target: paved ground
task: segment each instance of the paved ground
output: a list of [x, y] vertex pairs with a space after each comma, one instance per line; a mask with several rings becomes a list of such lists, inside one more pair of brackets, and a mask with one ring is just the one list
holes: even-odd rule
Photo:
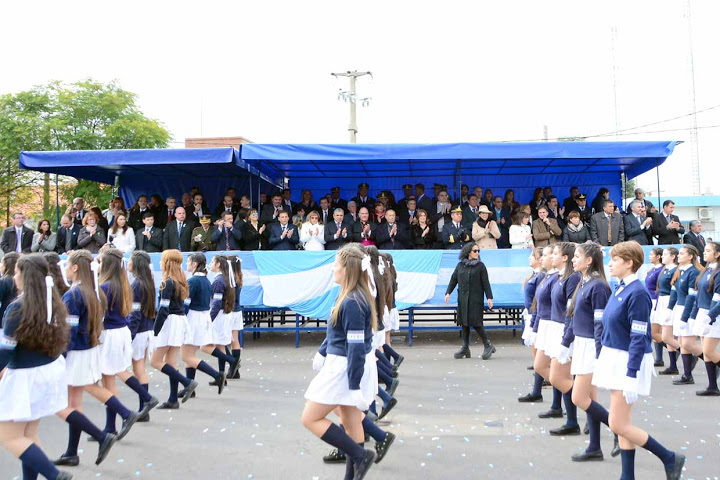
[[[573, 464], [568, 457], [586, 447], [587, 437], [550, 438], [548, 430], [561, 424], [558, 420], [539, 420], [536, 413], [549, 406], [550, 391], [546, 391], [545, 404], [519, 404], [514, 398], [527, 392], [531, 379], [529, 352], [506, 332], [492, 334], [499, 351], [491, 361], [452, 359], [458, 343], [457, 333], [421, 333], [412, 349], [399, 337], [396, 345], [405, 356], [398, 393], [399, 405], [390, 416], [386, 428], [399, 436], [384, 461], [372, 469], [367, 478], [416, 478], [589, 479], [620, 478], [620, 460], [610, 458], [611, 436], [606, 430], [603, 435], [604, 463]], [[186, 479], [323, 479], [342, 478], [344, 467], [323, 465], [321, 458], [330, 448], [301, 427], [299, 420], [303, 405], [303, 392], [312, 377], [311, 359], [323, 336], [315, 335], [302, 336], [302, 349], [293, 348], [293, 335], [265, 335], [259, 340], [246, 339], [241, 381], [233, 381], [221, 397], [203, 381], [198, 397], [184, 405], [179, 411], [155, 411], [149, 424], [138, 424], [99, 468], [93, 465], [97, 446], [82, 440], [81, 466], [71, 469], [77, 479], [127, 479], [131, 478]], [[706, 384], [701, 365], [695, 373], [699, 386], [674, 388], [667, 377], [658, 377], [653, 386], [653, 396], [639, 402], [634, 410], [636, 423], [650, 430], [657, 439], [689, 456], [684, 478], [717, 479], [720, 471], [720, 398], [697, 398], [693, 392]], [[42, 421], [40, 435], [46, 451], [53, 456], [63, 453], [67, 437], [67, 427], [55, 417]], [[637, 456], [637, 479], [665, 478], [658, 460], [640, 449]], [[3, 450], [0, 454], [0, 480], [20, 476], [19, 463]], [[168, 394], [165, 376], [153, 371], [150, 391], [162, 398]], [[102, 425], [105, 415], [96, 401], [86, 397], [88, 415]], [[121, 399], [136, 408], [135, 395], [122, 386]], [[601, 395], [601, 403], [608, 404], [607, 394]], [[473, 354], [478, 355], [482, 349], [475, 344]]]

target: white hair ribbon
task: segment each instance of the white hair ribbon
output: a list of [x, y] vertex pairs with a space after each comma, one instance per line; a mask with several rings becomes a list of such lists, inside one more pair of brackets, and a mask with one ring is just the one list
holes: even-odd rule
[[51, 325], [52, 317], [52, 295], [53, 291], [54, 283], [53, 277], [49, 276], [45, 276], [46, 292], [46, 296], [47, 318], [47, 323]]
[[375, 298], [377, 295], [377, 291], [371, 266], [371, 261], [370, 256], [364, 254], [361, 264], [362, 271], [367, 272], [369, 278], [369, 282], [368, 286], [370, 290], [371, 295]]
[[232, 264], [232, 263], [228, 258], [227, 262], [229, 270], [229, 273], [230, 285], [232, 288], [236, 288], [236, 286]]
[[99, 284], [98, 273], [100, 266], [97, 262], [93, 261], [90, 265], [92, 270], [95, 288], [95, 290], [98, 300], [100, 300], [99, 289]]
[[64, 284], [68, 287], [71, 287], [71, 284], [68, 282], [66, 272], [66, 260], [62, 260], [59, 262], [59, 266], [63, 280]]
[[384, 261], [382, 257], [379, 257], [379, 263], [378, 268], [380, 275], [384, 275], [385, 271], [385, 265]]

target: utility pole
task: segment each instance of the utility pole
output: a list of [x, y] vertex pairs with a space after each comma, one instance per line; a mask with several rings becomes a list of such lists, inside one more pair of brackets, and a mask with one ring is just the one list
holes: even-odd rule
[[349, 102], [350, 106], [350, 123], [348, 128], [350, 143], [356, 143], [356, 137], [358, 129], [356, 119], [356, 106], [357, 100], [361, 101], [363, 106], [369, 105], [370, 98], [357, 99], [356, 94], [356, 79], [361, 76], [368, 75], [372, 76], [372, 73], [368, 71], [364, 72], [359, 72], [355, 70], [339, 73], [332, 73], [333, 76], [338, 77], [348, 77], [350, 81], [350, 91], [340, 91], [339, 95], [339, 99]]
[[687, 20], [688, 36], [689, 60], [689, 70], [691, 83], [690, 87], [689, 98], [693, 114], [690, 118], [691, 122], [690, 135], [691, 165], [692, 185], [693, 195], [701, 195], [700, 172], [700, 166], [698, 146], [698, 136], [697, 117], [696, 100], [695, 77], [692, 26], [691, 5], [689, 0], [686, 0], [685, 11], [685, 15]]

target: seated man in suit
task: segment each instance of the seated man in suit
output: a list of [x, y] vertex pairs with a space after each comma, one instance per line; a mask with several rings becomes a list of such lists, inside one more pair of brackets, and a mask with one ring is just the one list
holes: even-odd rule
[[629, 213], [624, 218], [624, 230], [625, 240], [629, 241], [633, 240], [642, 245], [652, 245], [652, 218], [645, 216], [645, 211], [641, 202], [634, 200], [628, 205]]
[[470, 232], [462, 223], [462, 208], [459, 206], [455, 206], [451, 211], [451, 223], [445, 223], [441, 235], [443, 244], [445, 249], [454, 249], [458, 250], [463, 248], [465, 244], [471, 241]]
[[571, 195], [563, 200], [563, 210], [565, 215], [569, 214], [569, 212], [576, 209], [577, 205], [576, 199], [579, 194], [579, 187], [575, 186], [571, 186], [569, 193]]
[[319, 211], [318, 211], [320, 222], [324, 224], [327, 224], [331, 222], [333, 217], [333, 212], [329, 205], [329, 202], [327, 198], [324, 197], [320, 199], [319, 206]]
[[415, 190], [416, 204], [418, 209], [422, 209], [428, 211], [432, 210], [433, 203], [432, 199], [425, 194], [425, 188], [423, 184], [419, 183], [415, 185]]
[[337, 250], [347, 243], [352, 242], [353, 237], [352, 230], [352, 226], [347, 225], [344, 221], [344, 213], [343, 209], [338, 207], [334, 210], [332, 219], [325, 224], [324, 230], [325, 250]]
[[278, 221], [280, 212], [285, 211], [290, 215], [291, 210], [286, 210], [285, 206], [283, 203], [283, 198], [281, 193], [276, 193], [272, 195], [270, 204], [263, 205], [260, 217], [260, 224], [266, 224]]
[[[200, 217], [200, 225], [193, 229], [192, 234], [191, 247], [192, 251], [201, 251], [199, 252], [213, 251], [216, 249], [216, 245], [212, 238], [214, 231], [211, 227], [211, 216], [207, 214]], [[223, 222], [220, 218], [219, 222]]]
[[[683, 239], [683, 243], [688, 244], [695, 246], [698, 251], [702, 254], [705, 248], [706, 242], [704, 238], [701, 234], [702, 230], [702, 224], [700, 220], [693, 220], [689, 223], [690, 231], [684, 234]], [[699, 259], [704, 267], [706, 264], [702, 258], [701, 259], [702, 255], [701, 255]]]
[[465, 227], [468, 231], [472, 231], [472, 225], [478, 219], [479, 201], [478, 196], [473, 193], [468, 195], [468, 199], [467, 206], [463, 208], [462, 222]]
[[406, 225], [412, 225], [417, 223], [417, 217], [418, 211], [416, 202], [415, 197], [411, 196], [406, 203], [406, 209], [400, 211], [397, 215], [397, 221]]
[[235, 228], [233, 224], [233, 216], [232, 212], [224, 212], [221, 219], [217, 220], [214, 224], [218, 227], [212, 232], [211, 241], [215, 244], [217, 249], [222, 251], [237, 250], [242, 250], [242, 232], [241, 228]]
[[623, 220], [621, 214], [615, 211], [615, 205], [612, 200], [606, 199], [603, 203], [602, 211], [593, 215], [591, 219], [589, 231], [592, 241], [603, 246], [612, 246], [625, 241]]
[[498, 248], [510, 248], [511, 246], [509, 242], [509, 229], [512, 224], [510, 213], [507, 208], [503, 207], [503, 198], [499, 196], [495, 196], [493, 203], [493, 208], [490, 209], [493, 215], [492, 219], [496, 222], [501, 235], [497, 242]]
[[177, 207], [175, 210], [175, 221], [169, 222], [163, 233], [163, 250], [173, 249], [177, 249], [183, 252], [191, 251], [191, 235], [194, 228], [194, 223], [186, 220], [186, 211], [184, 207]]
[[391, 208], [386, 211], [385, 218], [386, 222], [380, 225], [375, 232], [375, 240], [378, 248], [386, 250], [396, 250], [408, 248], [410, 237], [407, 225], [403, 224], [397, 222], [396, 211]]
[[345, 218], [347, 224], [353, 227], [356, 222], [359, 221], [358, 211], [357, 204], [352, 200], [347, 203], [347, 214]]
[[363, 207], [359, 209], [358, 220], [353, 227], [353, 239], [354, 241], [363, 245], [374, 245], [374, 233], [377, 227], [370, 217], [369, 211], [367, 207]]
[[240, 207], [240, 202], [235, 203], [233, 199], [230, 195], [227, 194], [223, 196], [223, 200], [221, 204], [215, 209], [213, 217], [214, 220], [219, 220], [224, 212], [229, 212], [233, 214], [233, 216], [237, 215]]
[[33, 241], [34, 231], [24, 225], [25, 218], [24, 213], [13, 213], [13, 226], [7, 228], [3, 231], [0, 243], [0, 247], [4, 253], [16, 252], [19, 253], [31, 253], [32, 241]]
[[78, 233], [83, 227], [74, 223], [72, 216], [65, 214], [61, 219], [61, 225], [58, 229], [57, 238], [57, 253], [61, 255], [71, 252], [77, 248]]
[[154, 226], [155, 220], [154, 214], [151, 212], [144, 212], [142, 220], [144, 226], [136, 231], [136, 246], [138, 250], [142, 250], [151, 253], [159, 253], [163, 251], [163, 229]]
[[281, 211], [278, 216], [278, 221], [270, 224], [269, 245], [272, 250], [295, 250], [296, 246], [299, 242], [299, 235], [296, 227], [289, 223], [290, 218], [288, 212], [284, 211]]
[[680, 243], [679, 237], [685, 233], [685, 230], [679, 221], [679, 217], [673, 214], [675, 206], [673, 200], [667, 200], [663, 202], [663, 211], [655, 214], [653, 218], [653, 234], [658, 237], [658, 245], [671, 245]]
[[198, 192], [194, 194], [192, 202], [190, 219], [194, 224], [199, 225], [199, 221], [202, 216], [206, 214], [210, 214], [210, 211], [206, 205], [204, 198], [202, 194]]
[[136, 204], [130, 208], [129, 212], [129, 216], [127, 219], [127, 223], [129, 227], [133, 228], [133, 231], [136, 232], [141, 229], [142, 229], [143, 225], [142, 219], [144, 214], [150, 210], [148, 197], [145, 195], [140, 195], [137, 199]]
[[587, 205], [587, 199], [586, 195], [581, 193], [575, 197], [574, 202], [577, 205], [571, 211], [576, 211], [580, 214], [580, 218], [583, 223], [589, 224], [592, 213], [591, 209]]
[[337, 208], [342, 208], [346, 213], [348, 210], [348, 202], [340, 197], [340, 187], [335, 186], [331, 190], [331, 205], [330, 205], [333, 210]]

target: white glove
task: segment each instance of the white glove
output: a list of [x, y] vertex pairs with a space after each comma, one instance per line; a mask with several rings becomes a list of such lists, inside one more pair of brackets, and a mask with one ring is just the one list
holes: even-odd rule
[[324, 364], [326, 357], [321, 354], [320, 352], [316, 352], [316, 353], [313, 359], [313, 370], [316, 371], [320, 371], [322, 368]]
[[638, 379], [631, 377], [626, 377], [626, 389], [622, 391], [626, 401], [627, 405], [631, 405], [638, 400]]
[[362, 394], [362, 391], [358, 389], [359, 390], [351, 390], [351, 397], [353, 404], [358, 410], [363, 411], [369, 410], [369, 405], [364, 398]]
[[702, 332], [702, 336], [706, 336], [710, 333], [711, 327], [710, 322], [712, 321], [708, 314], [704, 314], [701, 318], [697, 319], [696, 318], [696, 322], [700, 322], [703, 326]]
[[569, 357], [569, 348], [561, 345], [559, 355], [558, 354], [557, 360], [560, 364], [564, 365], [568, 363], [570, 358]]
[[523, 341], [524, 345], [530, 347], [528, 346], [532, 346], [533, 342], [532, 341], [532, 336], [530, 333]]

